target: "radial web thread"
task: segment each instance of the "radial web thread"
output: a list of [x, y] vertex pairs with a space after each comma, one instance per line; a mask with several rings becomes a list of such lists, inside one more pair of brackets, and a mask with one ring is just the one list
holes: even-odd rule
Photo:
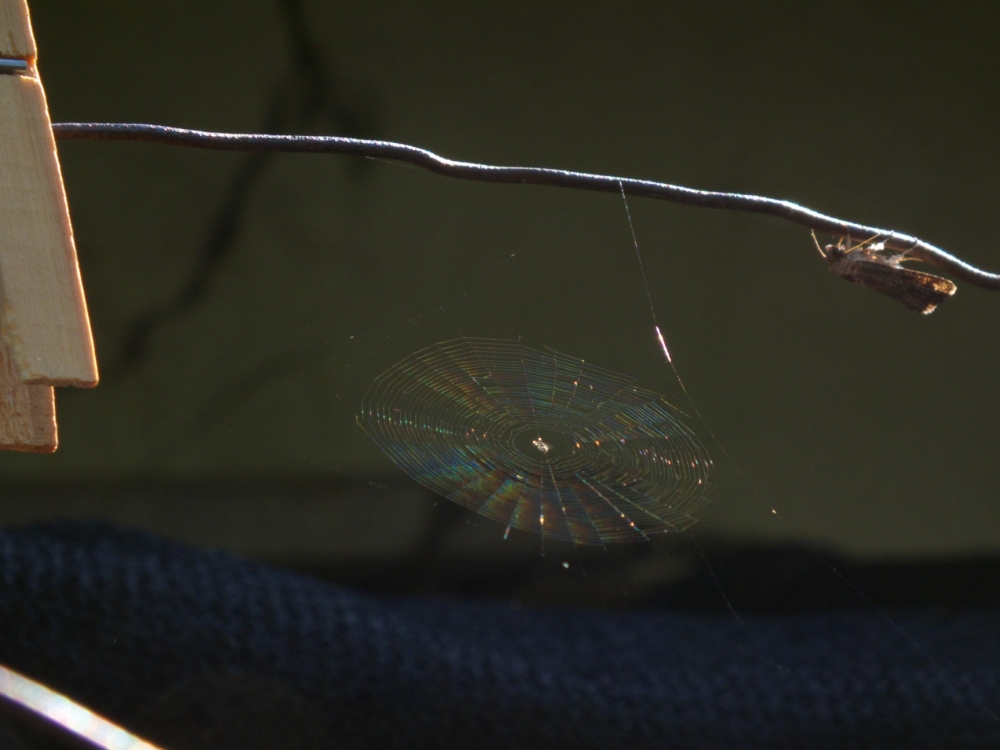
[[463, 338], [436, 344], [412, 354], [379, 376], [365, 394], [358, 423], [380, 448], [413, 480], [465, 507], [511, 527], [582, 545], [643, 540], [652, 534], [683, 529], [695, 522], [692, 512], [707, 502], [708, 476], [713, 464], [702, 445], [663, 396], [635, 387], [634, 379], [559, 353], [532, 349], [516, 341]]

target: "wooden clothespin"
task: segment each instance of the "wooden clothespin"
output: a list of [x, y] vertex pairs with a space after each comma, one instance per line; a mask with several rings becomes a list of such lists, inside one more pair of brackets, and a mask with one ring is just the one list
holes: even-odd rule
[[36, 51], [26, 0], [0, 0], [0, 450], [51, 452], [58, 447], [53, 386], [94, 387], [99, 378], [92, 337], [57, 153], [44, 92], [36, 65]]

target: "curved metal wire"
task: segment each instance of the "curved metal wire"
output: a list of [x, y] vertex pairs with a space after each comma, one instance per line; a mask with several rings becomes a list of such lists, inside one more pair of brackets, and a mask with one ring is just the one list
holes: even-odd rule
[[536, 167], [509, 167], [451, 160], [424, 149], [402, 143], [332, 136], [245, 134], [222, 133], [134, 123], [55, 123], [52, 127], [56, 138], [63, 140], [129, 140], [224, 151], [263, 151], [342, 154], [393, 160], [410, 163], [443, 176], [486, 182], [540, 185], [627, 194], [664, 200], [691, 206], [758, 213], [773, 216], [840, 237], [869, 238], [943, 270], [962, 280], [987, 289], [1000, 290], [1000, 275], [979, 269], [937, 247], [910, 235], [835, 218], [789, 201], [753, 195], [700, 190], [659, 182]]

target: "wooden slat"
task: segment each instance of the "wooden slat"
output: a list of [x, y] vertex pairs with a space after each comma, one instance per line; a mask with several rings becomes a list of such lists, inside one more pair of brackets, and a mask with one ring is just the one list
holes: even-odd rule
[[44, 453], [54, 452], [58, 446], [54, 393], [53, 387], [44, 385], [26, 385], [20, 382], [19, 374], [4, 346], [0, 343], [0, 450], [13, 450]]
[[26, 0], [0, 0], [0, 56], [27, 59], [32, 59], [37, 55], [31, 27]]
[[94, 386], [97, 382], [96, 361], [62, 179], [44, 93], [35, 65], [36, 52], [26, 0], [0, 0], [0, 57], [24, 59], [29, 65], [24, 74], [0, 74], [0, 450], [51, 452], [58, 446], [53, 385]]
[[0, 301], [0, 333], [24, 383], [92, 387], [98, 379], [92, 338], [61, 175], [43, 89], [39, 80], [33, 75], [0, 75]]

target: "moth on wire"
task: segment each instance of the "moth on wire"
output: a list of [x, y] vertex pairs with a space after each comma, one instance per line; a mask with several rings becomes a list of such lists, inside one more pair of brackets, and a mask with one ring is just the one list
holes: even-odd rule
[[829, 264], [831, 270], [842, 278], [887, 295], [913, 310], [926, 314], [933, 312], [939, 304], [955, 293], [956, 285], [951, 281], [942, 277], [904, 267], [902, 263], [913, 259], [906, 257], [906, 252], [894, 252], [886, 248], [882, 242], [875, 242], [877, 235], [866, 241], [852, 245], [849, 237], [840, 239], [836, 245], [821, 247], [813, 232], [813, 238], [819, 252]]

